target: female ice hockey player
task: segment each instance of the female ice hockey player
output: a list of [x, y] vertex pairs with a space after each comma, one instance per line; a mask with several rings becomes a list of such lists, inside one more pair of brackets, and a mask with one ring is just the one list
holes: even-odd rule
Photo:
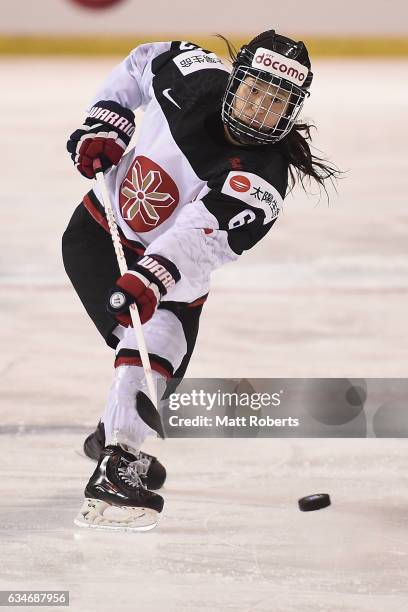
[[[134, 302], [138, 308], [159, 394], [163, 395], [170, 380], [183, 377], [194, 348], [202, 306], [209, 292], [211, 271], [236, 259], [266, 235], [275, 223], [289, 184], [309, 177], [321, 185], [337, 171], [310, 153], [310, 126], [296, 121], [312, 84], [311, 64], [305, 45], [270, 31], [263, 32], [235, 53], [228, 43], [233, 62], [231, 75], [217, 55], [188, 42], [176, 41], [144, 44], [136, 48], [111, 74], [93, 99], [85, 123], [70, 136], [67, 148], [78, 171], [92, 180], [94, 159], [101, 159], [129, 269], [120, 277], [99, 191], [94, 186], [74, 213], [62, 239], [65, 269], [87, 312], [108, 345], [115, 350], [115, 375], [99, 428], [85, 441], [85, 453], [99, 462], [85, 489], [86, 500], [76, 520], [77, 525], [108, 528], [147, 529], [153, 527], [164, 504], [161, 496], [151, 491], [162, 486], [166, 473], [159, 460], [140, 451], [143, 440], [154, 432], [140, 416], [142, 403], [146, 401], [144, 374], [129, 314], [129, 305]], [[145, 110], [136, 145], [124, 155], [135, 128], [134, 109]], [[120, 506], [128, 513], [126, 518], [107, 518], [112, 506]]]

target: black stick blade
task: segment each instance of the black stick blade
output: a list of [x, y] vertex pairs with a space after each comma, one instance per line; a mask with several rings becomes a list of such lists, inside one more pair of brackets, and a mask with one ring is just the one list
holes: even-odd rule
[[163, 439], [165, 439], [165, 435], [162, 420], [160, 415], [153, 403], [147, 395], [141, 391], [139, 391], [136, 396], [136, 409], [141, 419]]

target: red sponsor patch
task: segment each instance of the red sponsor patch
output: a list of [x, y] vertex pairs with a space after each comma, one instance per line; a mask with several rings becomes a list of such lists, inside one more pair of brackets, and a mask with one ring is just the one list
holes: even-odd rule
[[157, 227], [170, 216], [178, 204], [179, 200], [179, 191], [174, 181], [163, 168], [150, 159], [144, 156], [137, 156], [129, 169], [125, 178], [122, 183], [119, 196], [119, 204], [122, 216], [129, 226], [136, 232], [147, 232]]
[[245, 176], [241, 175], [235, 175], [231, 177], [229, 182], [231, 187], [234, 191], [241, 192], [245, 192], [249, 190], [251, 186], [250, 180]]

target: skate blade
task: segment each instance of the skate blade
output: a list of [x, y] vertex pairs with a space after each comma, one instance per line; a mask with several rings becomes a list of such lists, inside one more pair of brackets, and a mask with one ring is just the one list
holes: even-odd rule
[[74, 524], [82, 528], [89, 528], [105, 530], [136, 532], [141, 532], [151, 530], [157, 525], [159, 513], [149, 508], [133, 507], [128, 506], [124, 507], [113, 506], [101, 500], [86, 498], [80, 511], [74, 520]]

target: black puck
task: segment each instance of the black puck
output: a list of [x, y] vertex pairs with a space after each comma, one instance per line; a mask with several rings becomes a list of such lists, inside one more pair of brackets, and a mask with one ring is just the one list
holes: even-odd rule
[[304, 512], [312, 511], [321, 509], [326, 507], [331, 504], [330, 496], [325, 493], [320, 493], [307, 496], [302, 498], [298, 500], [299, 509]]

